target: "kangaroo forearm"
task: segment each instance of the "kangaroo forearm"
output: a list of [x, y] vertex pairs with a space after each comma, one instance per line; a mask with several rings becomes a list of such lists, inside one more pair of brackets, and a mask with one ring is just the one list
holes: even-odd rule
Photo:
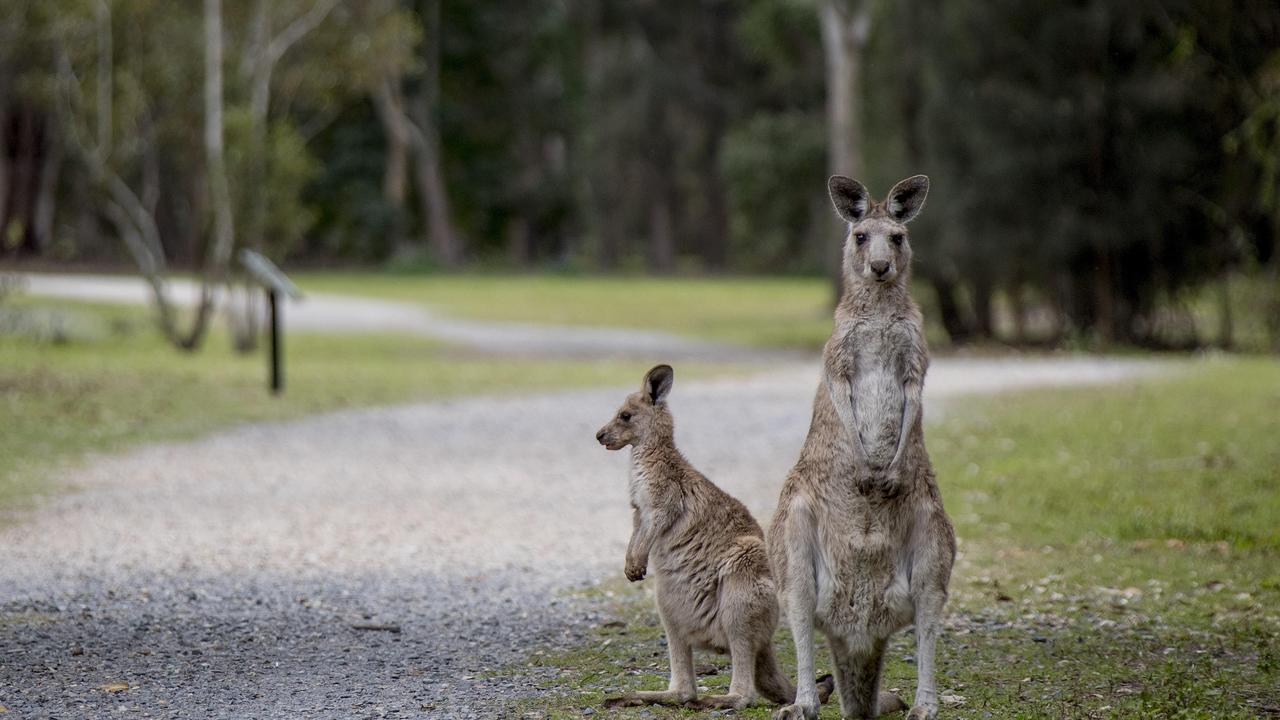
[[652, 548], [652, 544], [651, 535], [643, 531], [643, 529], [637, 529], [632, 535], [628, 546], [627, 553], [628, 558], [640, 561], [641, 563], [646, 562]]
[[865, 457], [865, 451], [863, 447], [861, 437], [856, 427], [856, 422], [854, 412], [852, 386], [848, 378], [842, 375], [834, 375], [829, 371], [826, 378], [827, 385], [831, 400], [839, 421], [851, 438], [851, 445], [860, 463]]
[[919, 420], [922, 409], [921, 384], [913, 380], [909, 380], [904, 385], [904, 396], [903, 409], [898, 440], [890, 467], [896, 469], [901, 461], [910, 438], [911, 431]]
[[641, 518], [637, 521], [631, 537], [628, 550], [629, 556], [642, 562], [646, 562], [657, 539], [673, 525], [677, 518], [677, 513], [663, 507], [659, 507], [650, 512], [647, 517]]
[[629, 541], [625, 559], [624, 572], [628, 580], [635, 582], [643, 579], [647, 572], [648, 561], [652, 543], [645, 523], [639, 523], [633, 532]]

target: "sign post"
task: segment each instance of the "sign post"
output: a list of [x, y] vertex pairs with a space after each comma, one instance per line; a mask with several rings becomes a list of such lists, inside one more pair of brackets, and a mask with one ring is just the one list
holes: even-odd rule
[[282, 344], [283, 298], [302, 299], [302, 294], [293, 282], [289, 280], [277, 266], [264, 256], [252, 250], [242, 249], [239, 255], [241, 263], [251, 276], [266, 292], [269, 310], [270, 336], [270, 389], [272, 394], [279, 395], [284, 388]]

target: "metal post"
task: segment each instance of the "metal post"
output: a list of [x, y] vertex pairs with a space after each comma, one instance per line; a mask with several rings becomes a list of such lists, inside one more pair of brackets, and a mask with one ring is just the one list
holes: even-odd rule
[[271, 375], [271, 390], [273, 394], [280, 394], [283, 389], [281, 346], [280, 309], [279, 294], [274, 288], [267, 292], [270, 311], [270, 353]]
[[287, 297], [298, 301], [303, 295], [292, 282], [269, 260], [257, 252], [243, 248], [240, 253], [240, 260], [251, 277], [266, 290], [269, 309], [270, 334], [269, 383], [270, 392], [275, 395], [281, 394], [284, 387], [282, 345], [283, 299]]

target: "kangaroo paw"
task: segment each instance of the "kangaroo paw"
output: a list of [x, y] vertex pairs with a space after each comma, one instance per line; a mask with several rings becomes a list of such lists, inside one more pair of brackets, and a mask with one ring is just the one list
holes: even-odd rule
[[732, 694], [703, 696], [686, 703], [686, 707], [701, 710], [730, 709], [740, 710], [750, 706], [752, 700], [742, 695]]

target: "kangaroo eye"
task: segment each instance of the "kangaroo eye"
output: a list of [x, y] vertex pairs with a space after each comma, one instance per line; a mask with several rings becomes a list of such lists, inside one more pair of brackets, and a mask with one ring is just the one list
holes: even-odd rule
[[622, 412], [618, 417], [624, 422], [629, 422], [632, 416], [630, 412]]
[[867, 235], [864, 233], [856, 233], [855, 238], [857, 245], [864, 245], [867, 241]]
[[899, 233], [895, 233], [891, 235], [892, 242], [896, 245], [901, 245], [904, 238], [903, 234]]

